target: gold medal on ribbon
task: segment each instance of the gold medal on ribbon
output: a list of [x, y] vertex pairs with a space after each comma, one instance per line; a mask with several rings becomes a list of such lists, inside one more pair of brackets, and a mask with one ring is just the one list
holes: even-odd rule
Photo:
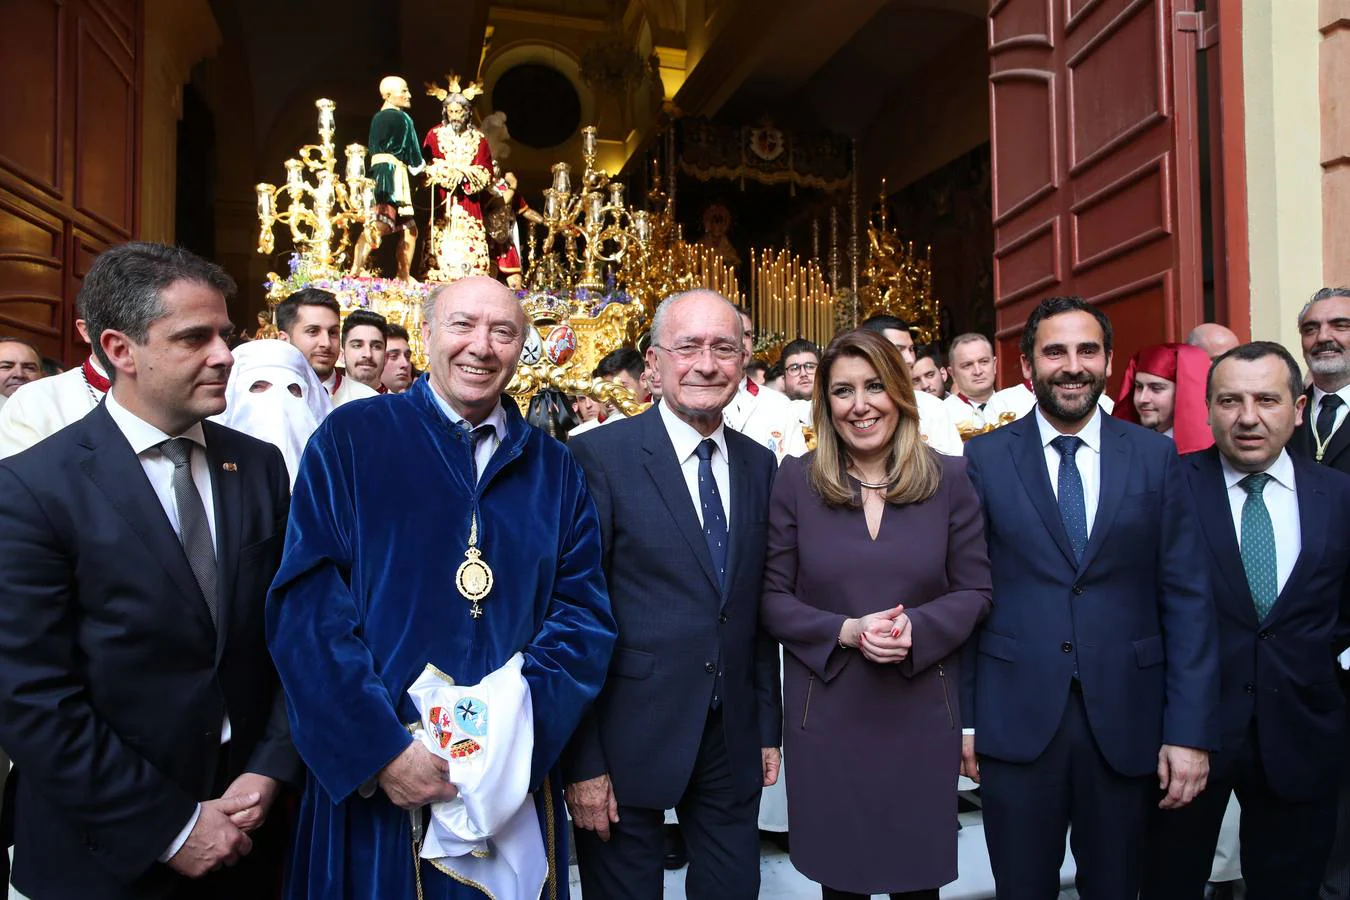
[[470, 614], [475, 619], [482, 616], [483, 611], [479, 601], [487, 597], [493, 587], [493, 574], [477, 546], [477, 523], [475, 510], [471, 523], [471, 531], [464, 561], [458, 567], [455, 577], [456, 587], [463, 597], [471, 602]]

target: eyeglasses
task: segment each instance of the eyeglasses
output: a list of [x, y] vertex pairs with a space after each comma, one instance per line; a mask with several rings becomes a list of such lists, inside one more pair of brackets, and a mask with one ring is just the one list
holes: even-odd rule
[[673, 347], [653, 344], [653, 346], [666, 351], [682, 361], [691, 361], [710, 351], [715, 359], [719, 361], [730, 361], [738, 358], [744, 353], [742, 345], [731, 343], [700, 344], [692, 343], [683, 343]]
[[785, 366], [785, 372], [790, 375], [805, 374], [812, 374], [817, 370], [818, 364], [814, 362], [805, 362], [792, 364]]

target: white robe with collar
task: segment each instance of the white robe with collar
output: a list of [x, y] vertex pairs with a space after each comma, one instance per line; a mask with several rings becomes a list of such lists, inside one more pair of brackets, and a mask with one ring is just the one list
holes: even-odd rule
[[0, 459], [9, 457], [25, 450], [87, 415], [103, 399], [103, 393], [92, 389], [85, 380], [81, 367], [76, 366], [60, 374], [43, 378], [21, 386], [0, 409]]

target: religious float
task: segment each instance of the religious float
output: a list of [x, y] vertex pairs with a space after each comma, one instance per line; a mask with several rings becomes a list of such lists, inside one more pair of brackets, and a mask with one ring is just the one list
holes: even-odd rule
[[[586, 395], [634, 414], [642, 407], [625, 387], [591, 376], [599, 360], [617, 347], [638, 347], [659, 301], [678, 292], [704, 286], [750, 308], [757, 322], [754, 355], [772, 362], [786, 342], [800, 335], [823, 345], [838, 331], [880, 311], [913, 321], [916, 339], [936, 340], [938, 320], [926, 255], [888, 229], [883, 198], [879, 220], [868, 221], [868, 264], [859, 271], [856, 232], [850, 241], [850, 278], [840, 275], [837, 218], [831, 213], [829, 277], [818, 259], [803, 258], [787, 250], [752, 250], [747, 275], [750, 290], [743, 295], [734, 266], [715, 243], [687, 241], [675, 217], [673, 152], [664, 179], [655, 160], [645, 203], [635, 204], [622, 183], [597, 166], [597, 128], [583, 127], [581, 167], [557, 161], [540, 210], [517, 196], [514, 176], [494, 164], [491, 136], [472, 124], [472, 101], [481, 89], [449, 75], [445, 85], [426, 85], [427, 93], [442, 101], [442, 123], [428, 132], [418, 153], [406, 82], [393, 75], [380, 84], [385, 103], [372, 120], [371, 146], [349, 142], [338, 155], [333, 101], [317, 99], [318, 139], [285, 162], [285, 183], [256, 185], [260, 254], [274, 255], [278, 225], [288, 234], [291, 248], [286, 274], [268, 273], [267, 304], [255, 336], [275, 334], [271, 311], [286, 296], [308, 286], [335, 293], [344, 313], [366, 308], [407, 329], [416, 366], [427, 367], [420, 331], [423, 304], [436, 286], [469, 275], [495, 275], [515, 289], [530, 324], [518, 369], [506, 390], [525, 408], [538, 390], [552, 389], [568, 395]], [[420, 176], [432, 190], [433, 204], [425, 241], [426, 281], [410, 277], [419, 235], [412, 207], [413, 179]], [[372, 269], [372, 254], [388, 241], [398, 242], [394, 277]], [[856, 221], [856, 184], [850, 206]]]

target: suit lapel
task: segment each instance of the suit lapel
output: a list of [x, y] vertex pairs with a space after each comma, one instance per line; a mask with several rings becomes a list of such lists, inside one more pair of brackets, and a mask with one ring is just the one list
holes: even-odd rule
[[[1295, 470], [1295, 486], [1300, 526], [1301, 548], [1293, 568], [1271, 611], [1272, 616], [1279, 610], [1286, 597], [1300, 593], [1302, 582], [1306, 580], [1312, 568], [1321, 560], [1325, 550], [1325, 539], [1330, 498], [1322, 491], [1318, 482], [1319, 472], [1311, 465], [1299, 465], [1300, 460], [1294, 460]], [[1343, 423], [1341, 431], [1346, 430]]]
[[177, 593], [207, 628], [212, 627], [209, 612], [201, 598], [201, 593], [182, 547], [137, 457], [104, 406], [100, 404], [84, 420], [88, 437], [87, 447], [91, 452], [81, 464], [82, 470], [98, 487], [163, 568], [175, 587]]
[[1099, 493], [1096, 513], [1090, 530], [1089, 539], [1078, 570], [1084, 571], [1104, 545], [1123, 497], [1133, 453], [1130, 443], [1118, 428], [1120, 422], [1099, 411], [1101, 422], [1099, 465]]
[[722, 587], [713, 566], [704, 535], [699, 524], [696, 511], [672, 444], [661, 419], [659, 409], [654, 407], [645, 414], [644, 465], [665, 505], [713, 588], [721, 595]]
[[235, 461], [223, 430], [207, 427], [205, 431], [207, 442], [206, 451], [209, 475], [211, 479], [216, 530], [217, 568], [217, 663], [223, 653], [237, 584], [238, 564], [242, 525], [242, 480], [236, 469], [226, 469], [226, 464], [234, 465]]
[[726, 583], [722, 592], [722, 605], [725, 606], [732, 587], [743, 552], [745, 525], [752, 510], [756, 508], [751, 496], [751, 480], [746, 455], [733, 445], [728, 428], [729, 485], [732, 496], [729, 532], [728, 565]]
[[1198, 506], [1198, 515], [1206, 541], [1228, 586], [1221, 596], [1237, 600], [1237, 612], [1253, 624], [1257, 624], [1254, 604], [1246, 578], [1232, 516], [1230, 502], [1217, 448], [1211, 448], [1186, 460], [1198, 474], [1192, 480]]
[[1006, 427], [1022, 429], [1019, 440], [1012, 445], [1015, 468], [1032, 503], [1050, 536], [1071, 565], [1075, 564], [1074, 554], [1068, 539], [1049, 478], [1044, 449], [1035, 417], [1030, 415]]
[[[1321, 463], [1329, 466], [1334, 465], [1338, 458], [1350, 448], [1350, 419], [1346, 419], [1333, 434], [1325, 449]], [[1309, 418], [1305, 414], [1305, 421]], [[1311, 441], [1311, 431], [1309, 437]]]

